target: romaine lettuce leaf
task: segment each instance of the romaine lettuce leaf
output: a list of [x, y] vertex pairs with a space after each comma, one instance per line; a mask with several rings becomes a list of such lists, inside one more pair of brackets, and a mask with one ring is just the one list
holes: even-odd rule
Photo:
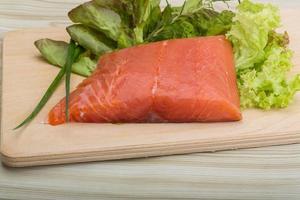
[[124, 24], [130, 28], [132, 28], [131, 25], [132, 25], [133, 17], [133, 12], [126, 8], [130, 8], [131, 2], [128, 1], [130, 0], [93, 0], [97, 5], [110, 9], [119, 14], [123, 23]]
[[160, 19], [161, 15], [160, 4], [160, 0], [133, 0], [133, 5], [135, 13], [134, 18], [134, 23], [136, 27], [134, 29], [136, 43], [143, 43], [145, 35], [146, 35], [154, 29], [156, 24]]
[[58, 41], [46, 38], [44, 39], [40, 39], [36, 41], [35, 42], [34, 44], [41, 54], [50, 64], [61, 67], [65, 65], [67, 55], [68, 51], [68, 43], [63, 41]]
[[[58, 41], [45, 38], [46, 39], [42, 39], [35, 41], [35, 45], [40, 52], [43, 57], [51, 64], [61, 68], [64, 66], [67, 58], [69, 44], [63, 41]], [[90, 76], [95, 69], [96, 69], [97, 57], [94, 56], [88, 51], [81, 53], [72, 66], [72, 72], [85, 77]]]
[[133, 42], [129, 35], [128, 35], [126, 26], [123, 22], [119, 14], [112, 10], [106, 7], [102, 7], [98, 2], [90, 1], [79, 6], [71, 10], [68, 15], [71, 20], [75, 23], [80, 23], [84, 25], [99, 31], [105, 34], [109, 38], [117, 42], [119, 48], [125, 48], [131, 46]]
[[100, 31], [104, 33], [109, 37], [114, 40], [117, 41], [118, 37], [119, 37], [122, 24], [120, 16], [115, 12], [112, 10], [100, 6], [96, 3], [92, 1], [83, 4], [75, 8], [69, 12], [69, 18], [75, 23], [81, 23], [85, 25]]
[[87, 77], [91, 75], [93, 73], [97, 66], [97, 59], [93, 59], [88, 56], [82, 55], [80, 55], [80, 56], [75, 63], [73, 63], [72, 67], [72, 71], [77, 74], [83, 76]]
[[202, 9], [203, 0], [199, 1], [200, 0], [186, 0], [183, 6], [184, 7], [181, 7], [177, 10], [183, 14], [187, 14], [192, 13], [200, 9], [201, 7]]
[[85, 26], [81, 24], [75, 24], [68, 27], [67, 26], [67, 31], [73, 40], [86, 49], [88, 49], [95, 55], [101, 55], [105, 53], [113, 51], [116, 47], [117, 47], [115, 42], [108, 38], [103, 34], [102, 33], [90, 28]]

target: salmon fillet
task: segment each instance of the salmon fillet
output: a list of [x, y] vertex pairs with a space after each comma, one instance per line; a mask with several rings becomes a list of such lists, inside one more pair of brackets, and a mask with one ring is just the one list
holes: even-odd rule
[[[70, 94], [69, 111], [69, 119], [73, 122], [108, 123], [143, 122], [203, 122], [236, 121], [241, 119], [240, 105], [235, 72], [233, 54], [231, 45], [224, 36], [213, 36], [184, 39], [178, 39], [147, 44], [125, 49], [102, 56], [94, 73], [86, 79]], [[62, 99], [49, 113], [48, 120], [51, 125], [65, 124], [65, 99]]]

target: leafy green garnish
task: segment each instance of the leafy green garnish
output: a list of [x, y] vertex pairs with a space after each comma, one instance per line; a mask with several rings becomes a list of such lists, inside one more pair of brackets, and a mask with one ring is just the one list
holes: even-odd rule
[[86, 49], [90, 50], [94, 55], [101, 55], [108, 52], [113, 51], [117, 46], [117, 44], [112, 40], [108, 38], [103, 34], [81, 24], [77, 24], [67, 27], [67, 31], [73, 40]]
[[219, 13], [212, 10], [205, 9], [200, 12], [196, 12], [193, 16], [192, 14], [192, 19], [193, 23], [197, 30], [199, 35], [208, 36], [219, 35], [224, 34], [229, 30], [230, 30], [232, 24], [232, 20], [235, 15], [232, 11], [226, 10], [223, 11]]
[[121, 31], [122, 23], [120, 16], [115, 12], [113, 10], [102, 7], [93, 1], [82, 4], [69, 12], [69, 18], [75, 23], [81, 23], [94, 29], [104, 33], [108, 37], [116, 41], [117, 41]]
[[80, 23], [85, 25], [98, 31], [103, 33], [109, 38], [115, 41], [117, 41], [120, 48], [125, 48], [132, 45], [132, 41], [127, 33], [123, 23], [119, 14], [112, 10], [101, 6], [94, 1], [92, 1], [83, 4], [75, 8], [69, 12], [69, 18], [75, 23]]
[[[234, 15], [231, 11], [224, 11], [220, 13], [211, 9], [212, 0], [187, 0], [183, 6], [179, 7], [173, 7], [169, 4], [162, 10], [159, 6], [160, 0], [142, 0], [112, 0], [94, 0], [78, 6], [69, 12], [69, 16], [71, 20], [79, 24], [75, 24], [68, 27], [67, 30], [72, 39], [86, 50], [83, 57], [82, 54], [73, 65], [72, 72], [76, 73], [85, 77], [90, 75], [96, 67], [96, 59], [105, 53], [131, 46], [135, 44], [151, 42], [176, 38], [184, 38], [209, 35], [223, 34], [231, 28], [231, 20]], [[67, 43], [48, 39], [41, 39], [35, 43], [42, 55], [50, 63], [62, 67], [65, 63], [67, 51]]]
[[94, 57], [90, 55], [89, 54], [87, 51], [86, 53], [82, 53], [78, 58], [76, 62], [72, 65], [72, 72], [73, 72], [79, 75], [86, 77], [90, 76], [94, 71], [96, 69], [97, 63], [98, 58], [96, 57], [92, 58]]
[[293, 99], [295, 93], [300, 90], [300, 76], [297, 75], [289, 80], [286, 75], [293, 65], [291, 61], [292, 51], [287, 47], [288, 41], [288, 34], [279, 34], [274, 31], [280, 24], [280, 16], [278, 8], [268, 4], [253, 3], [248, 0], [244, 0], [239, 6], [231, 29], [226, 35], [233, 44], [238, 80], [238, 84], [241, 102], [241, 107], [246, 108], [254, 107], [263, 109], [278, 108], [282, 108], [288, 106]]
[[144, 41], [144, 36], [146, 35], [154, 29], [156, 24], [160, 19], [161, 15], [160, 2], [160, 0], [135, 0], [137, 1], [133, 1], [133, 7], [135, 15], [134, 16], [134, 23], [136, 27], [134, 29], [136, 43], [143, 43]]
[[189, 14], [193, 13], [202, 8], [203, 4], [205, 1], [204, 2], [200, 0], [201, 1], [197, 0], [186, 0], [183, 5], [183, 6], [176, 9], [182, 14]]
[[217, 35], [224, 34], [231, 28], [232, 20], [235, 14], [231, 11], [226, 10], [221, 12], [218, 12], [201, 6], [197, 9], [190, 6], [189, 11], [184, 9], [188, 4], [188, 0], [181, 11], [178, 11], [178, 8], [173, 8], [168, 5], [165, 9], [162, 14], [162, 18], [161, 22], [153, 32], [148, 36], [147, 41], [151, 42], [156, 41], [171, 39], [180, 38], [185, 38], [201, 36]]
[[[41, 39], [37, 41], [36, 40], [35, 44], [41, 54], [49, 63], [61, 68], [65, 65], [67, 57], [68, 47], [68, 43], [67, 43], [63, 41], [57, 41], [49, 39]], [[96, 67], [96, 60], [99, 58], [96, 56], [91, 54], [90, 51], [86, 51], [81, 54], [73, 65], [72, 68], [72, 72], [79, 75], [86, 77], [90, 76]]]
[[40, 52], [43, 57], [51, 64], [55, 65], [56, 66], [64, 66], [64, 64], [65, 64], [68, 51], [68, 43], [67, 43], [63, 41], [57, 41], [50, 39], [42, 39], [35, 41], [35, 45]]

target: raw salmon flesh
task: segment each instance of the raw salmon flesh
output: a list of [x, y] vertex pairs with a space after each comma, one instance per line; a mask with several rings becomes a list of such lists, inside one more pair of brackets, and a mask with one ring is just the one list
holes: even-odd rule
[[[143, 122], [212, 122], [241, 120], [241, 115], [232, 48], [224, 36], [213, 36], [184, 39], [178, 39], [147, 44], [128, 48], [104, 55], [100, 59], [96, 70], [90, 77], [86, 79], [70, 94], [69, 119], [73, 122], [108, 123]], [[51, 125], [65, 124], [65, 99], [62, 99], [49, 113], [48, 120]]]

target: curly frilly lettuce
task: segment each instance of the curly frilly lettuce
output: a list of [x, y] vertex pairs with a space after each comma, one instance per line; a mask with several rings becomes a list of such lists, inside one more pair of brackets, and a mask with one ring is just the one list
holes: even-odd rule
[[236, 15], [233, 19], [233, 24], [230, 31], [227, 33], [227, 37], [233, 44], [236, 67], [241, 103], [241, 108], [252, 108], [252, 107], [265, 109], [278, 108], [282, 108], [288, 106], [291, 102], [296, 92], [300, 90], [300, 74], [288, 79], [288, 73], [292, 66], [291, 57], [292, 59], [292, 51], [287, 47], [288, 41], [288, 37], [287, 33], [283, 34], [277, 34], [274, 30], [280, 26], [280, 17], [279, 10], [271, 4], [267, 4], [253, 3], [248, 0], [244, 0], [238, 7]]

